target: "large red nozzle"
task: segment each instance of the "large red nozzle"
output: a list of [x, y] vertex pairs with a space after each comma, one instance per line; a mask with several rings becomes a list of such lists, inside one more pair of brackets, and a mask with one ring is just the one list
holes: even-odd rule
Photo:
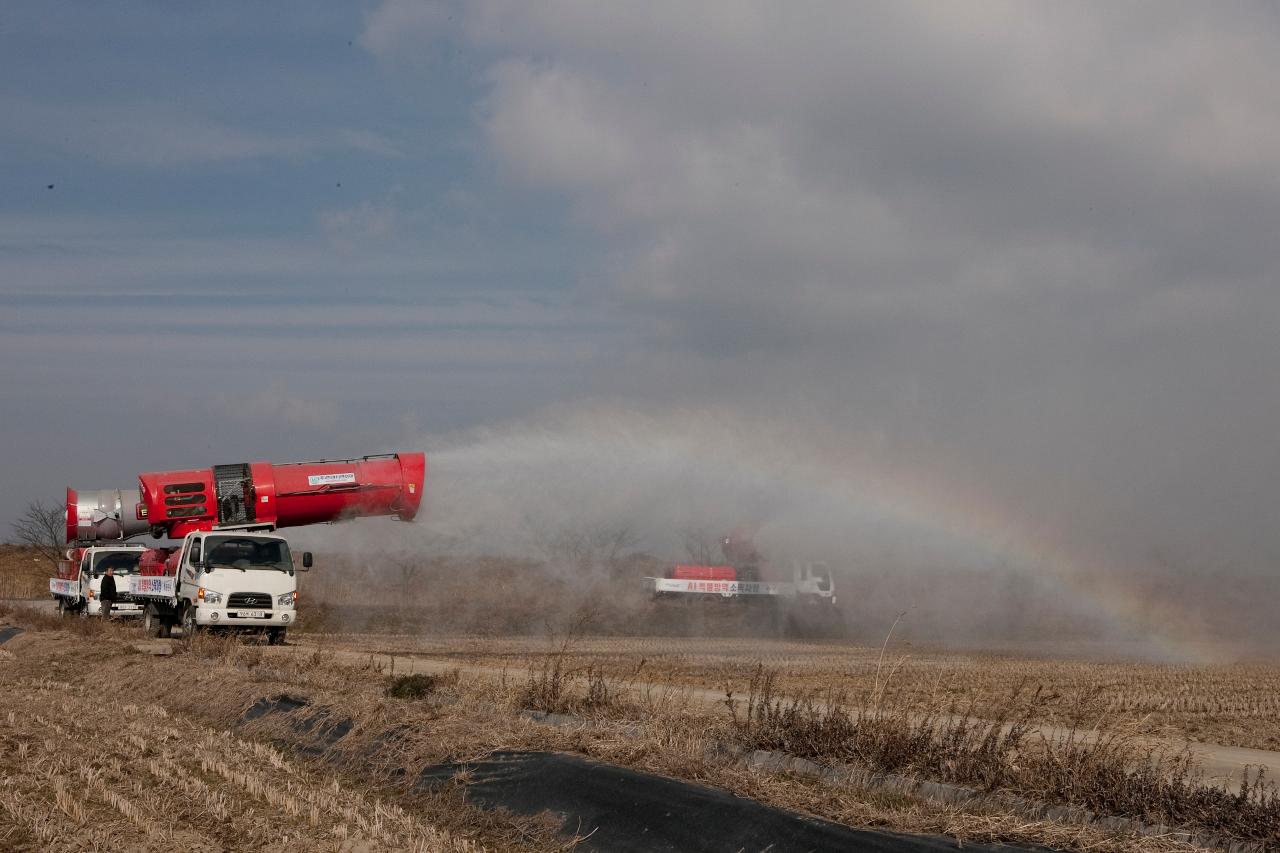
[[150, 525], [145, 515], [141, 515], [137, 489], [110, 489], [79, 492], [69, 486], [66, 491], [65, 530], [67, 543], [94, 541], [122, 540], [148, 531]]
[[406, 521], [414, 519], [421, 504], [426, 464], [423, 452], [364, 457], [356, 459], [280, 464], [263, 462], [216, 466], [212, 468], [142, 474], [139, 478], [142, 501], [150, 524], [177, 539], [191, 531], [221, 526], [262, 525], [290, 527], [365, 516], [393, 516]]

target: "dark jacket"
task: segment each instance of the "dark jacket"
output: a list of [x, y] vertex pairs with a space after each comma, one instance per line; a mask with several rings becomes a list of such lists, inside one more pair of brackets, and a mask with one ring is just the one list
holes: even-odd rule
[[105, 601], [115, 601], [117, 596], [115, 580], [113, 576], [109, 575], [102, 576], [99, 598]]

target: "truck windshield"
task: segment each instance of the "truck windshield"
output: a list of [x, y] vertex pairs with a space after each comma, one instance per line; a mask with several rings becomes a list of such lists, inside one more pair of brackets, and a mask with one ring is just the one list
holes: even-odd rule
[[206, 536], [204, 540], [206, 567], [211, 569], [222, 567], [245, 569], [261, 569], [292, 570], [293, 566], [287, 542], [280, 539], [262, 539], [232, 536]]
[[821, 592], [829, 592], [831, 589], [831, 572], [824, 566], [819, 566], [814, 568], [813, 573], [817, 589]]
[[124, 575], [136, 573], [142, 551], [130, 551], [128, 552], [109, 552], [95, 555], [92, 567], [92, 576], [99, 576], [104, 574], [108, 568], [114, 569], [114, 575]]

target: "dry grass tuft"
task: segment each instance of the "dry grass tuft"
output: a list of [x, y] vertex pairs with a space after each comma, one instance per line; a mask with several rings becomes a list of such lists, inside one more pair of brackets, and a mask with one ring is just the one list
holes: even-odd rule
[[450, 674], [439, 675], [419, 673], [390, 678], [385, 693], [387, 697], [414, 700], [423, 699], [433, 696], [441, 689], [456, 686], [459, 680], [459, 675], [456, 670]]

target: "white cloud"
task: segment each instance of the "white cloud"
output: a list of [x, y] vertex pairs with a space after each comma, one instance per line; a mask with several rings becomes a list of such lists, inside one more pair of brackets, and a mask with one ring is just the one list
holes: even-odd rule
[[611, 189], [633, 176], [637, 154], [633, 146], [644, 141], [629, 135], [624, 116], [611, 114], [610, 93], [605, 86], [572, 72], [553, 67], [540, 68], [525, 62], [506, 62], [493, 69], [494, 87], [489, 106], [488, 134], [502, 161], [515, 169], [520, 176], [531, 183], [559, 188]]
[[510, 180], [567, 199], [579, 225], [609, 249], [593, 295], [616, 306], [640, 341], [619, 381], [661, 406], [690, 399], [720, 403], [744, 412], [813, 405], [823, 418], [859, 425], [853, 435], [884, 434], [896, 451], [939, 470], [981, 479], [1009, 508], [1058, 520], [1093, 541], [1194, 540], [1193, 530], [1218, 530], [1217, 539], [1280, 545], [1261, 525], [1241, 533], [1239, 518], [1199, 495], [1232, 493], [1266, 499], [1247, 446], [1218, 436], [1224, 423], [1280, 426], [1280, 408], [1265, 370], [1280, 354], [1257, 320], [1280, 312], [1272, 222], [1280, 220], [1280, 57], [1275, 17], [1262, 6], [1239, 6], [981, 3], [610, 3], [477, 0], [450, 19], [398, 1], [373, 17], [367, 47], [394, 64], [444, 38], [462, 43], [488, 65], [486, 98], [477, 115], [493, 161]]
[[[709, 311], [751, 330], [772, 314], [776, 330], [811, 343], [813, 331], [867, 313], [971, 310], [990, 311], [989, 296], [1065, 290], [1123, 288], [1141, 312], [1145, 281], [1159, 277], [1161, 288], [1202, 286], [1164, 268], [1155, 248], [1202, 235], [1181, 207], [1214, 205], [1214, 217], [1231, 216], [1236, 181], [1273, 188], [1280, 160], [1279, 62], [1249, 16], [1143, 15], [1096, 7], [1033, 7], [995, 2], [971, 7], [731, 4], [527, 4], [496, 1], [473, 4], [457, 32], [497, 52], [483, 124], [497, 162], [528, 185], [561, 191], [584, 221], [630, 246], [617, 256], [616, 292], [672, 320]], [[1209, 250], [1226, 256], [1241, 238], [1222, 230]], [[411, 24], [399, 33], [404, 44], [416, 38]], [[1265, 240], [1253, 226], [1246, 239]]]

